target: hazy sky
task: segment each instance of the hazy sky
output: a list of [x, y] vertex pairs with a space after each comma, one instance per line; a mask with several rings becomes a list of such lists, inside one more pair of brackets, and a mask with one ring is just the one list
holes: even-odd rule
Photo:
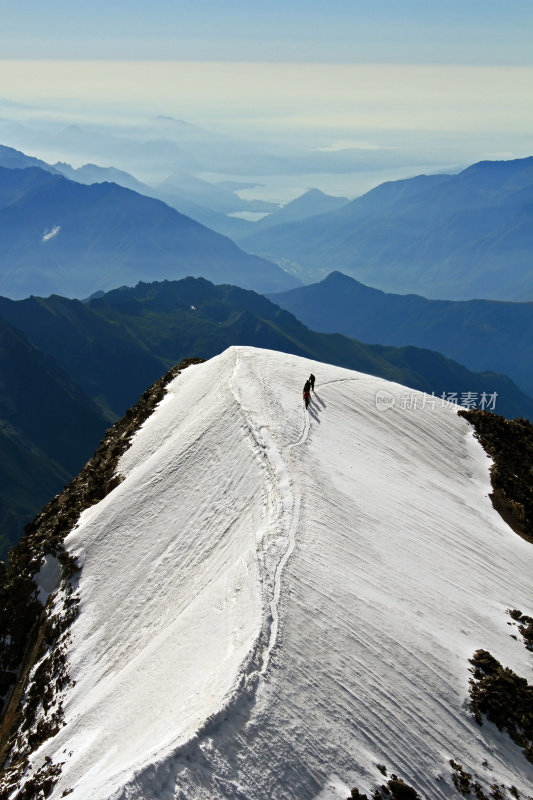
[[267, 0], [124, 0], [0, 0], [0, 52], [2, 58], [223, 60], [238, 61], [314, 61], [400, 63], [533, 64], [533, 3], [529, 0]]
[[40, 102], [78, 111], [85, 106], [93, 110], [106, 103], [116, 113], [138, 107], [150, 113], [169, 113], [182, 118], [215, 122], [232, 116], [245, 126], [290, 130], [306, 126], [327, 131], [356, 129], [440, 131], [444, 133], [471, 132], [484, 128], [493, 132], [533, 131], [533, 103], [526, 100], [533, 87], [533, 67], [465, 65], [417, 65], [309, 63], [234, 62], [118, 61], [24, 61], [0, 62], [0, 95], [12, 100]]
[[319, 144], [333, 147], [351, 137], [370, 145], [393, 146], [410, 132], [420, 138], [427, 132], [441, 148], [445, 138], [459, 146], [464, 139], [470, 149], [457, 157], [459, 163], [472, 158], [526, 155], [533, 152], [533, 0], [268, 0], [104, 0], [0, 0], [0, 99], [46, 107], [73, 119], [90, 115], [124, 115], [135, 109], [141, 114], [170, 114], [196, 123], [272, 137], [283, 131], [323, 131]]

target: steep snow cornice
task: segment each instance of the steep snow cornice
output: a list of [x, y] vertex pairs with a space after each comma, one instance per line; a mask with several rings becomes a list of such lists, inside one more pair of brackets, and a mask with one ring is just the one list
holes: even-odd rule
[[[74, 589], [78, 564], [64, 547], [64, 536], [72, 530], [83, 511], [101, 500], [121, 481], [115, 470], [119, 458], [129, 446], [135, 432], [151, 414], [164, 395], [167, 384], [191, 364], [200, 363], [196, 358], [182, 362], [157, 381], [126, 414], [123, 419], [110, 428], [93, 457], [60, 495], [56, 496], [28, 526], [19, 545], [11, 550], [7, 567], [2, 566], [0, 591], [2, 631], [0, 646], [1, 689], [3, 696], [0, 736], [0, 767], [6, 768], [0, 775], [0, 789], [16, 784], [27, 767], [29, 754], [58, 730], [62, 723], [62, 709], [55, 694], [69, 683], [63, 652], [69, 627], [77, 612], [77, 599]], [[47, 768], [26, 785], [26, 792], [37, 794], [40, 786], [50, 786], [54, 771]], [[47, 602], [49, 594], [57, 590], [61, 598], [54, 609]], [[47, 591], [38, 590], [39, 583], [47, 583]]]

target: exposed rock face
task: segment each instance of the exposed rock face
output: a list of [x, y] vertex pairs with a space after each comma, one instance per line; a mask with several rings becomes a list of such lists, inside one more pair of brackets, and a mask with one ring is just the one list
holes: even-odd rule
[[470, 684], [471, 709], [478, 724], [482, 725], [484, 715], [501, 730], [506, 730], [515, 743], [522, 748], [526, 758], [533, 763], [533, 686], [529, 685], [527, 680], [517, 675], [510, 669], [501, 665], [487, 650], [477, 650], [470, 662], [473, 666]]
[[[372, 800], [415, 800], [420, 797], [417, 792], [400, 778], [393, 774], [386, 784], [383, 784], [375, 790], [372, 796]], [[368, 795], [360, 793], [359, 789], [356, 787], [351, 790], [351, 796], [346, 800], [368, 800]]]
[[[27, 527], [19, 545], [11, 550], [7, 567], [0, 565], [0, 682], [2, 725], [0, 729], [0, 794], [14, 788], [26, 766], [29, 754], [48, 738], [56, 733], [63, 721], [62, 710], [58, 695], [69, 682], [64, 653], [70, 624], [77, 614], [76, 575], [79, 568], [64, 546], [64, 538], [72, 529], [83, 511], [101, 500], [119, 484], [122, 479], [115, 473], [118, 460], [128, 447], [133, 436], [164, 396], [167, 384], [189, 365], [200, 363], [202, 359], [185, 359], [152, 385], [118, 423], [109, 429], [97, 450], [76, 478], [57, 495]], [[35, 581], [47, 557], [58, 561], [61, 576], [56, 589], [61, 600], [52, 614], [51, 604], [41, 602]], [[34, 776], [18, 797], [41, 797], [46, 788], [51, 789], [57, 765], [50, 765], [50, 770]]]
[[476, 436], [487, 453], [492, 457], [494, 462], [491, 468], [491, 479], [493, 490], [491, 497], [493, 506], [512, 529], [525, 539], [533, 543], [533, 424], [524, 418], [509, 420], [489, 412], [475, 409], [457, 412], [474, 426]]

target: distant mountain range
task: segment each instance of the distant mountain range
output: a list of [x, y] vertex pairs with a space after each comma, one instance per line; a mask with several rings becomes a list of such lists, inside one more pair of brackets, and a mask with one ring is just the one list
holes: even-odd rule
[[432, 175], [385, 183], [336, 211], [253, 234], [238, 243], [245, 249], [275, 260], [305, 282], [320, 280], [333, 270], [339, 270], [367, 284], [386, 291], [401, 293], [415, 292], [431, 298], [468, 299], [533, 300], [533, 273], [531, 259], [533, 248], [533, 157], [510, 161], [480, 162], [455, 175]]
[[[173, 174], [164, 181], [154, 186], [141, 182], [128, 172], [111, 167], [103, 167], [92, 164], [87, 164], [75, 169], [68, 164], [58, 162], [50, 168], [70, 179], [87, 184], [102, 182], [112, 182], [141, 194], [161, 200], [181, 213], [220, 233], [234, 238], [238, 235], [242, 236], [251, 232], [254, 228], [252, 223], [229, 215], [234, 212], [277, 212], [279, 208], [278, 204], [259, 201], [249, 201], [241, 199], [234, 190], [199, 178], [186, 173]], [[0, 151], [0, 164], [3, 157]]]
[[[144, 283], [108, 292], [85, 303], [55, 295], [44, 299], [35, 296], [17, 301], [0, 297], [0, 320], [4, 328], [0, 422], [2, 459], [0, 474], [5, 476], [4, 517], [14, 520], [5, 530], [12, 542], [14, 533], [41, 505], [49, 491], [56, 492], [94, 450], [109, 423], [123, 414], [152, 382], [185, 357], [208, 358], [233, 345], [249, 345], [299, 355], [383, 377], [440, 397], [469, 392], [476, 395], [497, 393], [495, 410], [502, 415], [533, 417], [533, 401], [504, 375], [475, 373], [436, 352], [415, 347], [400, 348], [364, 344], [338, 334], [317, 333], [261, 295], [229, 285], [216, 286], [202, 278], [189, 278], [179, 281]], [[34, 478], [18, 488], [23, 467]], [[12, 466], [15, 460], [20, 466], [17, 472]], [[26, 499], [17, 499], [21, 491]]]
[[24, 170], [0, 168], [0, 262], [2, 269], [0, 280], [0, 293], [17, 299], [32, 294], [56, 293], [72, 297], [85, 297], [95, 292], [139, 281], [201, 275], [219, 282], [230, 282], [260, 291], [274, 291], [293, 287], [298, 281], [273, 264], [243, 252], [230, 240], [210, 230], [159, 201], [111, 183], [84, 185], [34, 167]]
[[[141, 179], [155, 185], [175, 172], [194, 174], [215, 173], [231, 177], [236, 176], [279, 175], [294, 176], [318, 173], [335, 173], [404, 168], [413, 164], [413, 154], [390, 148], [370, 149], [355, 147], [337, 150], [316, 149], [305, 144], [287, 148], [208, 130], [184, 121], [163, 115], [125, 126], [101, 123], [86, 123], [65, 124], [64, 118], [42, 124], [37, 114], [23, 122], [8, 119], [10, 112], [5, 106], [0, 121], [0, 142], [30, 152], [47, 153], [48, 159], [78, 163], [91, 162], [103, 165], [110, 165], [131, 172]], [[422, 154], [416, 153], [416, 164], [427, 163]]]
[[[216, 231], [228, 236], [237, 242], [254, 233], [279, 225], [303, 219], [339, 208], [348, 202], [347, 198], [330, 196], [317, 189], [311, 189], [302, 195], [282, 206], [276, 204], [245, 201], [240, 200], [234, 192], [225, 191], [226, 199], [219, 186], [220, 196], [216, 196], [216, 185], [196, 180], [193, 187], [191, 180], [185, 180], [185, 176], [181, 176], [151, 189], [147, 187], [145, 194], [158, 197], [179, 211], [188, 215]], [[230, 215], [234, 213], [251, 212], [265, 212], [265, 216], [253, 222], [244, 217]], [[202, 186], [201, 192], [197, 184]]]
[[[304, 194], [294, 199], [278, 210], [265, 216], [256, 222], [248, 225], [248, 230], [254, 233], [274, 227], [278, 225], [299, 221], [310, 217], [339, 209], [349, 202], [348, 198], [331, 196], [313, 187]], [[236, 240], [243, 238], [241, 234]]]
[[0, 166], [10, 169], [24, 169], [30, 167], [37, 167], [56, 174], [60, 174], [60, 170], [56, 170], [54, 167], [40, 159], [30, 156], [14, 148], [5, 146], [0, 144]]
[[188, 278], [177, 281], [139, 283], [135, 288], [121, 287], [84, 303], [56, 296], [45, 298], [32, 297], [18, 302], [0, 297], [0, 317], [19, 327], [35, 345], [54, 358], [81, 388], [112, 418], [122, 415], [145, 387], [171, 366], [186, 357], [209, 358], [232, 345], [249, 345], [287, 352], [370, 373], [428, 392], [498, 391], [499, 414], [533, 416], [533, 400], [520, 390], [504, 375], [475, 373], [437, 352], [416, 347], [397, 347], [364, 344], [342, 335], [319, 333], [308, 328], [294, 316], [259, 294], [228, 285], [216, 286], [203, 278]]
[[[85, 184], [112, 182], [146, 196], [161, 200], [176, 210], [219, 233], [228, 236], [236, 241], [258, 231], [336, 209], [347, 203], [347, 198], [329, 196], [317, 189], [309, 189], [306, 193], [283, 206], [276, 203], [256, 200], [247, 200], [236, 194], [240, 184], [229, 182], [212, 183], [187, 173], [173, 173], [164, 181], [152, 186], [142, 182], [126, 171], [112, 167], [104, 167], [89, 163], [77, 168], [65, 162], [58, 162], [52, 165], [27, 155], [13, 148], [0, 145], [0, 165], [11, 169], [37, 166], [54, 174], [61, 174], [69, 179]], [[266, 216], [255, 222], [231, 214], [263, 211]]]
[[421, 296], [389, 294], [366, 286], [352, 278], [335, 271], [319, 283], [284, 292], [269, 295], [271, 300], [292, 313], [305, 324], [316, 330], [330, 333], [338, 332], [364, 342], [400, 346], [412, 345], [436, 350], [476, 371], [492, 370], [507, 373], [528, 395], [533, 396], [533, 302], [525, 303], [500, 302], [483, 300], [457, 301], [429, 300]]
[[22, 528], [40, 509], [83, 465], [90, 456], [108, 424], [101, 411], [72, 380], [53, 358], [35, 347], [22, 333], [0, 318], [0, 558], [6, 554], [7, 547], [19, 538]]

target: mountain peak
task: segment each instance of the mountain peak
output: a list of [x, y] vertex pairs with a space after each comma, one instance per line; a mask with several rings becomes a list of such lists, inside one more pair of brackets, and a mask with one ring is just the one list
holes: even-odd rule
[[[66, 550], [82, 569], [75, 581], [78, 610], [64, 645], [70, 677], [56, 699], [64, 707], [64, 721], [30, 759], [34, 774], [57, 765], [52, 800], [69, 792], [74, 800], [156, 797], [162, 786], [168, 798], [243, 797], [258, 800], [270, 794], [288, 800], [306, 797], [346, 797], [354, 784], [369, 793], [390, 769], [423, 796], [443, 800], [453, 793], [453, 759], [487, 790], [495, 782], [527, 793], [531, 769], [517, 746], [495, 738], [490, 726], [479, 727], [467, 705], [470, 658], [482, 646], [520, 675], [529, 669], [529, 651], [508, 634], [506, 608], [526, 609], [530, 598], [531, 553], [491, 507], [488, 458], [452, 405], [425, 401], [422, 394], [368, 375], [270, 351], [233, 347], [205, 363], [190, 367], [168, 384], [166, 395], [135, 435], [116, 467], [119, 484], [79, 519], [65, 539]], [[308, 411], [303, 406], [300, 391], [310, 371], [317, 381]], [[59, 591], [48, 610], [64, 608], [64, 595]]]

